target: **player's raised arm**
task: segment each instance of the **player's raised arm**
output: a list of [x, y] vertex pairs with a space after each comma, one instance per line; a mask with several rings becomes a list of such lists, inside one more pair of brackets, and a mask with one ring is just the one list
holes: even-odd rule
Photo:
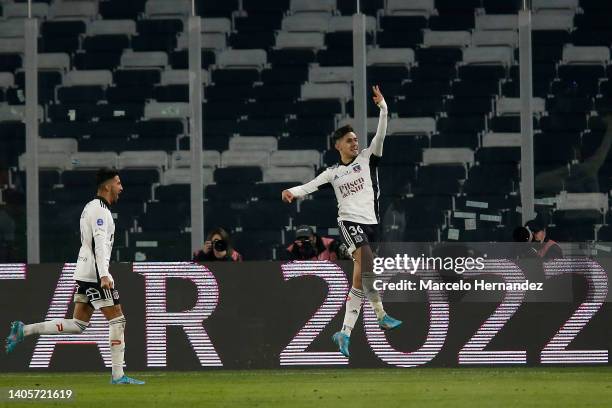
[[320, 186], [330, 182], [329, 177], [329, 171], [325, 170], [314, 179], [307, 183], [302, 185], [291, 188], [287, 190], [283, 190], [281, 196], [282, 200], [285, 202], [291, 203], [294, 198], [300, 198], [312, 193], [318, 190]]
[[381, 92], [377, 85], [372, 87], [373, 93], [373, 100], [380, 109], [379, 121], [376, 134], [371, 143], [369, 148], [372, 154], [376, 156], [381, 157], [383, 152], [383, 147], [384, 139], [386, 135], [388, 110], [387, 105]]

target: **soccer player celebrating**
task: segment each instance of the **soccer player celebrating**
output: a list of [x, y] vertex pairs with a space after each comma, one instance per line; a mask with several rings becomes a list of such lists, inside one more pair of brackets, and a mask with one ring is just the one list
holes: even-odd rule
[[300, 198], [317, 190], [325, 184], [332, 184], [338, 203], [338, 223], [344, 239], [354, 260], [353, 284], [346, 302], [346, 310], [342, 330], [334, 334], [332, 338], [343, 355], [349, 357], [349, 345], [351, 332], [359, 315], [363, 298], [367, 297], [377, 316], [379, 325], [382, 329], [389, 330], [398, 327], [402, 322], [387, 315], [383, 307], [378, 291], [374, 289], [373, 260], [373, 253], [370, 243], [376, 242], [378, 233], [379, 215], [378, 203], [379, 191], [377, 171], [377, 165], [381, 158], [383, 150], [383, 144], [386, 133], [388, 109], [383, 96], [378, 86], [373, 86], [374, 101], [380, 109], [379, 121], [376, 134], [369, 147], [359, 152], [358, 140], [350, 124], [335, 131], [333, 136], [336, 148], [340, 154], [340, 162], [327, 169], [314, 179], [306, 184], [282, 191], [282, 200], [291, 203], [294, 198]]
[[10, 353], [27, 336], [38, 334], [81, 334], [88, 326], [94, 310], [99, 309], [109, 322], [109, 336], [112, 364], [112, 373], [111, 384], [144, 384], [144, 382], [126, 376], [123, 371], [125, 345], [124, 334], [126, 323], [119, 300], [119, 295], [109, 271], [109, 265], [114, 238], [115, 227], [109, 205], [116, 203], [123, 189], [117, 169], [102, 168], [97, 173], [97, 196], [86, 204], [80, 218], [81, 247], [79, 253], [74, 277], [76, 284], [75, 305], [72, 319], [59, 319], [26, 325], [20, 321], [16, 321], [11, 324], [10, 333], [6, 340], [6, 352]]

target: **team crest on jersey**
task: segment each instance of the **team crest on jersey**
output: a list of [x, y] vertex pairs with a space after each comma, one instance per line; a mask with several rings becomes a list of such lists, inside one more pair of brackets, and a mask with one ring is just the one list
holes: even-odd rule
[[354, 172], [359, 173], [361, 171], [361, 167], [360, 164], [356, 164], [352, 167]]
[[103, 219], [99, 218], [101, 219], [97, 219], [97, 222], [96, 222], [98, 226], [102, 226], [104, 222], [103, 223]]

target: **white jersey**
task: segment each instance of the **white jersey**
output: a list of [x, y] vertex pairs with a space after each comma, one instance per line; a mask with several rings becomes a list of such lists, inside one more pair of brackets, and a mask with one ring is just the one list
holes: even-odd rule
[[384, 99], [379, 105], [381, 110], [377, 132], [369, 147], [363, 150], [350, 162], [346, 164], [340, 162], [327, 169], [311, 181], [303, 185], [288, 189], [294, 196], [299, 198], [311, 193], [328, 183], [333, 187], [338, 205], [338, 221], [349, 221], [364, 224], [378, 224], [380, 220], [379, 215], [378, 200], [380, 195], [379, 190], [377, 166], [382, 154], [382, 148], [387, 126], [387, 107]]
[[99, 282], [101, 277], [108, 276], [112, 281], [112, 277], [109, 272], [109, 266], [112, 248], [114, 240], [115, 226], [108, 204], [104, 198], [96, 197], [85, 205], [80, 220], [81, 246], [78, 257], [74, 278], [76, 280], [94, 283]]

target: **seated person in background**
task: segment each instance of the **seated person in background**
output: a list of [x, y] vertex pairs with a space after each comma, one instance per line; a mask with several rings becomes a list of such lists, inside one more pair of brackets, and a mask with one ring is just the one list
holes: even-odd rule
[[524, 227], [519, 227], [514, 230], [513, 236], [514, 242], [534, 242], [528, 253], [522, 256], [536, 256], [546, 260], [550, 259], [563, 258], [563, 253], [561, 248], [557, 243], [557, 242], [546, 237], [546, 227], [537, 218], [527, 222]]
[[346, 246], [333, 238], [321, 237], [314, 233], [313, 229], [305, 224], [296, 228], [296, 239], [287, 249], [290, 260], [328, 260], [333, 261], [339, 259], [349, 259]]
[[242, 256], [232, 247], [229, 234], [222, 228], [218, 227], [210, 231], [204, 244], [203, 249], [194, 254], [193, 259], [194, 262], [226, 261], [234, 261], [232, 262], [242, 261]]

